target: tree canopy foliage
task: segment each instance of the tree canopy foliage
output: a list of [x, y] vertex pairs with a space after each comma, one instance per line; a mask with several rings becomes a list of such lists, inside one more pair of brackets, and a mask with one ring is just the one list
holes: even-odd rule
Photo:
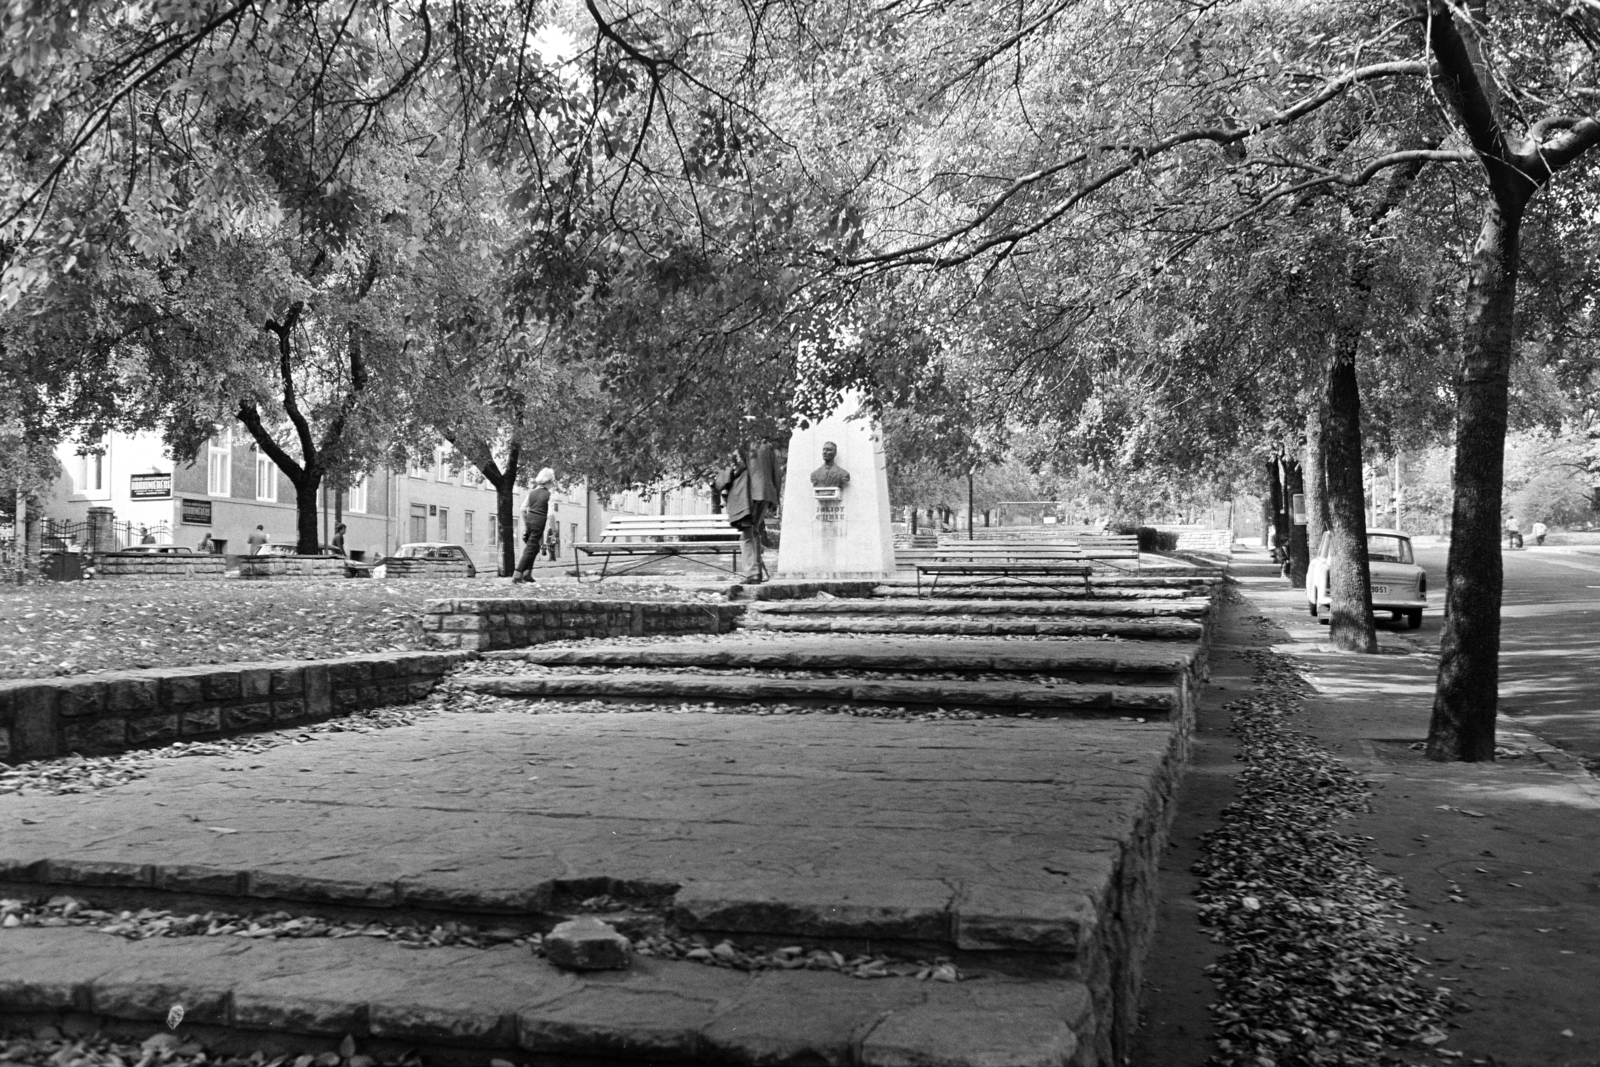
[[1362, 559], [1359, 470], [1364, 456], [1455, 440], [1448, 617], [1430, 754], [1443, 758], [1491, 758], [1506, 427], [1568, 421], [1594, 382], [1592, 228], [1600, 10], [1539, 0], [1373, 0], [1347, 5], [1019, 0], [1016, 4], [720, 0], [450, 0], [358, 0], [336, 7], [290, 0], [93, 0], [71, 7], [8, 6], [0, 16], [0, 352], [30, 431], [159, 425], [179, 451], [237, 415], [298, 490], [443, 435], [489, 476], [514, 485], [524, 444], [581, 466], [602, 486], [700, 477], [737, 441], [775, 436], [859, 388], [890, 425], [901, 470], [960, 476], [1013, 462], [1124, 486], [1226, 481], [1310, 437], [1327, 446], [1319, 477], [1347, 569], [1335, 572], [1335, 640], [1369, 647]]

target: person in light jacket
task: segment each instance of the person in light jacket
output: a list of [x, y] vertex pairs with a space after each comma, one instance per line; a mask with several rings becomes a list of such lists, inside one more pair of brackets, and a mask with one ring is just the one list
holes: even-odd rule
[[513, 583], [534, 582], [531, 571], [543, 545], [544, 532], [550, 510], [550, 487], [554, 480], [553, 468], [545, 467], [535, 477], [535, 485], [528, 493], [523, 506], [524, 544], [513, 577]]

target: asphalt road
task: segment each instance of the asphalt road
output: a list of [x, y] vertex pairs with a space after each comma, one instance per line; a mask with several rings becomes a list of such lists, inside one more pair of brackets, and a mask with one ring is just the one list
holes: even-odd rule
[[[1592, 770], [1600, 770], [1600, 554], [1531, 549], [1506, 551], [1504, 558], [1505, 588], [1503, 593], [1500, 692], [1502, 714], [1585, 760]], [[1436, 606], [1426, 614], [1419, 640], [1430, 649], [1436, 648], [1441, 624], [1439, 611], [1447, 546], [1418, 545], [1418, 562], [1429, 571], [1431, 599]]]

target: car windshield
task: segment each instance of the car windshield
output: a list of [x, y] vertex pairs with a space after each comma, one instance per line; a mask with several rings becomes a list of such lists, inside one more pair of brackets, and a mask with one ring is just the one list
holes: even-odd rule
[[1390, 535], [1374, 534], [1368, 536], [1368, 554], [1370, 562], [1380, 562], [1413, 564], [1413, 557], [1409, 538]]

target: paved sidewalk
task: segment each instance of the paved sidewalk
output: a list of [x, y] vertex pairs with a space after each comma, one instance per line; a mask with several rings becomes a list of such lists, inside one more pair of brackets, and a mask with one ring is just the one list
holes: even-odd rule
[[1411, 898], [1404, 931], [1426, 939], [1418, 954], [1429, 966], [1425, 979], [1451, 989], [1464, 1008], [1450, 1019], [1451, 1038], [1433, 1051], [1417, 1051], [1416, 1062], [1487, 1064], [1496, 1067], [1595, 1067], [1600, 1061], [1600, 859], [1600, 783], [1567, 755], [1502, 718], [1500, 745], [1515, 757], [1479, 765], [1430, 763], [1416, 747], [1426, 736], [1437, 664], [1435, 628], [1420, 635], [1380, 625], [1381, 654], [1363, 657], [1329, 650], [1324, 629], [1305, 612], [1304, 595], [1244, 557], [1239, 587], [1248, 603], [1222, 614], [1215, 637], [1214, 676], [1202, 699], [1195, 742], [1196, 761], [1181, 797], [1174, 852], [1163, 861], [1163, 923], [1150, 965], [1152, 988], [1142, 1049], [1158, 1051], [1163, 1067], [1199, 1067], [1211, 1053], [1203, 967], [1215, 954], [1194, 919], [1188, 864], [1196, 857], [1196, 840], [1231, 796], [1231, 747], [1220, 705], [1250, 687], [1248, 671], [1229, 666], [1234, 649], [1269, 646], [1298, 663], [1312, 687], [1299, 725], [1368, 779], [1374, 790], [1374, 811], [1348, 825], [1348, 832], [1371, 836], [1374, 865], [1403, 879]]

